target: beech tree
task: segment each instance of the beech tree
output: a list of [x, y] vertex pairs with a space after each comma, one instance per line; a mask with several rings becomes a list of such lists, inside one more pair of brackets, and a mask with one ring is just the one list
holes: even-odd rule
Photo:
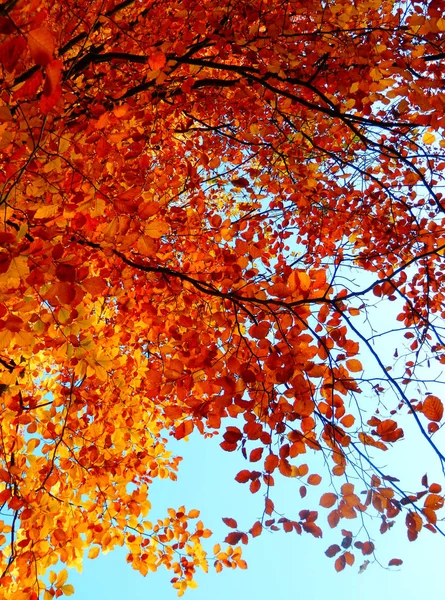
[[[0, 506], [0, 583], [3, 597], [18, 600], [48, 599], [73, 594], [65, 570], [118, 545], [128, 547], [128, 562], [144, 575], [165, 565], [179, 594], [194, 583], [196, 569], [244, 567], [241, 545], [267, 529], [321, 536], [324, 529], [338, 528], [340, 541], [327, 549], [338, 571], [358, 560], [373, 560], [375, 532], [385, 533], [396, 520], [405, 520], [409, 539], [439, 531], [444, 498], [440, 482], [423, 477], [414, 491], [381, 466], [383, 453], [404, 438], [403, 423], [414, 421], [418, 435], [410, 442], [425, 459], [425, 472], [434, 464], [444, 470], [445, 457], [437, 443], [444, 408], [437, 391], [444, 362], [445, 226], [444, 88], [445, 26], [443, 1], [367, 0], [218, 0], [8, 0], [0, 5], [0, 191], [1, 195], [0, 268]], [[263, 516], [246, 531], [237, 529], [236, 515], [220, 515], [232, 531], [212, 549], [197, 508], [172, 507], [162, 521], [150, 522], [150, 485], [155, 478], [175, 478], [180, 459], [169, 452], [169, 436], [180, 440], [192, 434], [210, 438], [226, 452], [238, 452], [245, 466], [235, 477], [257, 495]], [[281, 516], [273, 480], [292, 477], [301, 497], [299, 513]], [[306, 487], [320, 484], [319, 501], [307, 503]]]

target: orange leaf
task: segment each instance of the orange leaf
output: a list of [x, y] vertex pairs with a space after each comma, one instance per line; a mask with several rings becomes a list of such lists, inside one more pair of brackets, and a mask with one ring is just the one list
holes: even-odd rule
[[30, 52], [33, 59], [38, 66], [45, 66], [53, 60], [53, 54], [55, 47], [54, 37], [48, 29], [44, 28], [39, 28], [30, 32], [27, 39]]
[[158, 220], [154, 220], [147, 224], [144, 231], [146, 235], [154, 239], [158, 239], [165, 235], [169, 231], [170, 227], [166, 222]]
[[437, 494], [429, 494], [426, 498], [424, 504], [425, 507], [430, 509], [437, 510], [443, 507], [444, 505], [444, 498], [441, 496]]
[[341, 486], [341, 491], [344, 496], [353, 494], [354, 492], [354, 485], [350, 483], [346, 483]]
[[336, 502], [338, 498], [336, 494], [332, 493], [326, 493], [321, 496], [320, 501], [320, 506], [324, 507], [325, 508], [329, 508], [333, 506]]
[[308, 481], [308, 484], [316, 486], [317, 485], [319, 485], [322, 479], [320, 475], [316, 474], [311, 474], [308, 478], [307, 483]]
[[444, 410], [443, 403], [438, 397], [432, 395], [427, 397], [423, 404], [422, 410], [425, 415], [430, 421], [434, 421], [438, 422], [442, 419]]
[[338, 510], [335, 510], [328, 514], [328, 522], [331, 528], [335, 528], [338, 524], [340, 520], [340, 514]]
[[432, 483], [429, 487], [429, 491], [432, 493], [437, 494], [441, 492], [442, 491], [442, 487], [441, 485], [436, 483]]
[[251, 535], [254, 537], [256, 537], [260, 535], [262, 531], [262, 526], [260, 522], [258, 521], [256, 521], [254, 525], [252, 527], [250, 531]]
[[279, 463], [279, 457], [273, 454], [269, 454], [266, 458], [265, 460], [264, 467], [267, 472], [271, 473], [275, 470]]
[[356, 359], [351, 359], [346, 361], [346, 365], [349, 371], [352, 372], [358, 372], [364, 370], [360, 361]]
[[336, 559], [335, 564], [335, 570], [338, 572], [342, 571], [345, 567], [346, 561], [344, 554], [342, 554]]
[[340, 422], [341, 422], [344, 427], [348, 428], [352, 426], [354, 424], [355, 420], [354, 416], [349, 414], [343, 417]]

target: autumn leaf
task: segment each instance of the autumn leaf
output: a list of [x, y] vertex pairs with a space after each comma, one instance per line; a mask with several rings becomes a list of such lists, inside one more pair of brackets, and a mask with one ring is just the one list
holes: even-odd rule
[[394, 558], [389, 561], [388, 566], [400, 566], [403, 562], [403, 561], [397, 558]]
[[263, 448], [260, 447], [255, 449], [250, 452], [249, 459], [252, 462], [256, 462], [260, 460], [262, 456], [263, 452]]
[[276, 455], [272, 454], [269, 454], [266, 458], [264, 464], [265, 471], [272, 472], [275, 470], [279, 463], [279, 459]]
[[251, 472], [247, 470], [242, 470], [236, 475], [235, 480], [240, 483], [245, 483], [250, 480], [251, 474]]
[[262, 526], [260, 522], [258, 521], [257, 520], [250, 530], [252, 537], [256, 537], [260, 535], [262, 531]]
[[166, 57], [164, 53], [160, 51], [156, 51], [149, 57], [149, 61], [150, 68], [154, 71], [162, 69], [165, 66], [166, 62]]
[[222, 518], [223, 521], [228, 527], [233, 528], [237, 528], [237, 523], [235, 519], [231, 518]]
[[341, 551], [341, 547], [336, 544], [332, 544], [325, 552], [326, 556], [327, 556], [330, 558], [334, 556], [339, 552]]
[[236, 531], [238, 532], [232, 532], [227, 535], [224, 541], [229, 544], [233, 545], [238, 543], [242, 539], [244, 534], [241, 532]]
[[35, 63], [40, 66], [47, 66], [53, 59], [53, 55], [55, 47], [55, 42], [52, 34], [47, 28], [39, 28], [30, 32], [27, 39], [30, 52]]
[[354, 372], [358, 372], [364, 370], [360, 361], [356, 359], [350, 359], [346, 361], [346, 365], [349, 371]]
[[430, 395], [424, 400], [422, 410], [426, 417], [431, 421], [441, 421], [443, 415], [444, 409], [442, 401], [436, 396]]
[[159, 239], [169, 231], [169, 226], [166, 222], [158, 220], [154, 220], [147, 224], [144, 231], [147, 236], [154, 239]]
[[310, 485], [314, 485], [315, 486], [320, 484], [322, 479], [320, 475], [316, 474], [313, 474], [309, 476], [307, 481]]
[[320, 499], [320, 505], [324, 507], [325, 508], [329, 508], [333, 506], [336, 503], [337, 499], [337, 495], [332, 493], [324, 493]]

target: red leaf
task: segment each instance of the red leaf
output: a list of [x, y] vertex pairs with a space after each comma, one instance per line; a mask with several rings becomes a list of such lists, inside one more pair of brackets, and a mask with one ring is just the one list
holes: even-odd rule
[[71, 282], [75, 281], [76, 277], [76, 269], [72, 265], [66, 264], [58, 264], [56, 268], [56, 276], [60, 281], [65, 282]]
[[397, 558], [394, 558], [389, 561], [388, 566], [400, 566], [403, 562], [402, 560]]
[[265, 510], [266, 514], [271, 515], [273, 515], [272, 514], [274, 510], [274, 505], [273, 501], [269, 498], [266, 498], [265, 503]]
[[152, 71], [160, 70], [165, 66], [166, 62], [166, 57], [164, 53], [160, 51], [158, 51], [151, 55], [148, 62], [150, 67]]
[[264, 467], [267, 472], [272, 473], [276, 468], [278, 466], [279, 460], [278, 456], [274, 454], [269, 454], [266, 458], [265, 460]]
[[242, 539], [245, 534], [242, 532], [236, 531], [238, 532], [232, 532], [227, 535], [224, 541], [229, 544], [232, 545], [236, 544]]
[[61, 95], [62, 61], [58, 60], [53, 60], [46, 67], [46, 76], [43, 90], [43, 94], [40, 100], [39, 105], [42, 114], [47, 114], [57, 103]]
[[174, 437], [178, 440], [179, 440], [189, 435], [193, 431], [194, 427], [193, 421], [189, 420], [185, 421], [183, 421], [180, 425], [176, 427]]
[[263, 452], [263, 448], [256, 448], [251, 451], [249, 457], [250, 462], [256, 462], [260, 460], [262, 456]]
[[325, 552], [326, 556], [327, 556], [330, 558], [334, 556], [339, 552], [341, 551], [341, 547], [336, 544], [332, 544]]
[[250, 530], [252, 537], [256, 537], [260, 535], [262, 531], [262, 526], [260, 522], [258, 521], [257, 520]]
[[306, 522], [302, 524], [303, 529], [307, 532], [312, 534], [315, 537], [322, 537], [322, 532], [321, 528], [317, 526], [314, 522]]
[[224, 440], [228, 442], [229, 443], [236, 443], [242, 439], [243, 435], [239, 429], [235, 427], [227, 427], [227, 429], [223, 436]]
[[222, 520], [227, 526], [231, 528], [235, 528], [237, 527], [237, 523], [235, 519], [231, 518], [222, 518]]
[[255, 493], [260, 489], [261, 485], [261, 483], [259, 479], [256, 479], [252, 481], [249, 487], [251, 493]]
[[253, 325], [249, 330], [249, 334], [253, 337], [259, 339], [264, 339], [267, 335], [269, 332], [270, 328], [270, 324], [267, 322], [263, 322], [257, 325]]
[[4, 67], [7, 72], [12, 72], [16, 64], [23, 52], [26, 47], [26, 42], [23, 36], [18, 36], [11, 38], [2, 44], [0, 44], [0, 63], [2, 63]]
[[235, 480], [240, 483], [245, 483], [251, 479], [251, 472], [248, 470], [242, 470], [236, 475]]
[[42, 83], [43, 78], [41, 69], [39, 69], [28, 79], [25, 82], [21, 87], [14, 91], [14, 99], [18, 100], [22, 98], [28, 99], [33, 98], [36, 94]]

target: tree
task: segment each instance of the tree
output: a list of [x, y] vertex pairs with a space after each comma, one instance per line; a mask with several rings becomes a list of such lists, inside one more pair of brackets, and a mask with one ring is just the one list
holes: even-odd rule
[[[445, 458], [436, 443], [444, 405], [431, 386], [445, 360], [443, 331], [445, 220], [443, 151], [445, 26], [441, 1], [349, 0], [276, 1], [146, 0], [9, 0], [0, 5], [0, 129], [2, 228], [0, 232], [0, 366], [1, 370], [0, 579], [4, 597], [25, 600], [72, 594], [66, 570], [54, 571], [59, 560], [71, 567], [114, 546], [126, 544], [133, 567], [145, 574], [161, 565], [171, 569], [179, 594], [192, 585], [196, 568], [208, 569], [204, 538], [209, 537], [196, 509], [171, 509], [165, 520], [150, 525], [148, 493], [153, 478], [174, 478], [179, 462], [168, 450], [168, 437], [223, 434], [222, 450], [242, 452], [246, 467], [235, 476], [264, 502], [264, 516], [247, 531], [238, 531], [235, 519], [226, 517], [228, 547], [214, 549], [215, 566], [245, 567], [238, 545], [268, 528], [322, 536], [322, 527], [344, 527], [342, 546], [329, 546], [337, 571], [354, 562], [354, 555], [373, 556], [373, 539], [347, 530], [377, 513], [382, 534], [404, 517], [410, 541], [424, 529], [441, 532], [436, 515], [445, 502], [440, 484], [423, 477], [415, 493], [380, 466], [380, 454], [404, 437], [401, 423], [414, 419], [420, 436], [411, 442], [444, 469]], [[295, 477], [302, 496], [322, 479], [309, 464], [317, 452], [326, 458], [326, 470], [318, 504], [293, 516], [278, 518], [273, 501], [274, 477]]]

